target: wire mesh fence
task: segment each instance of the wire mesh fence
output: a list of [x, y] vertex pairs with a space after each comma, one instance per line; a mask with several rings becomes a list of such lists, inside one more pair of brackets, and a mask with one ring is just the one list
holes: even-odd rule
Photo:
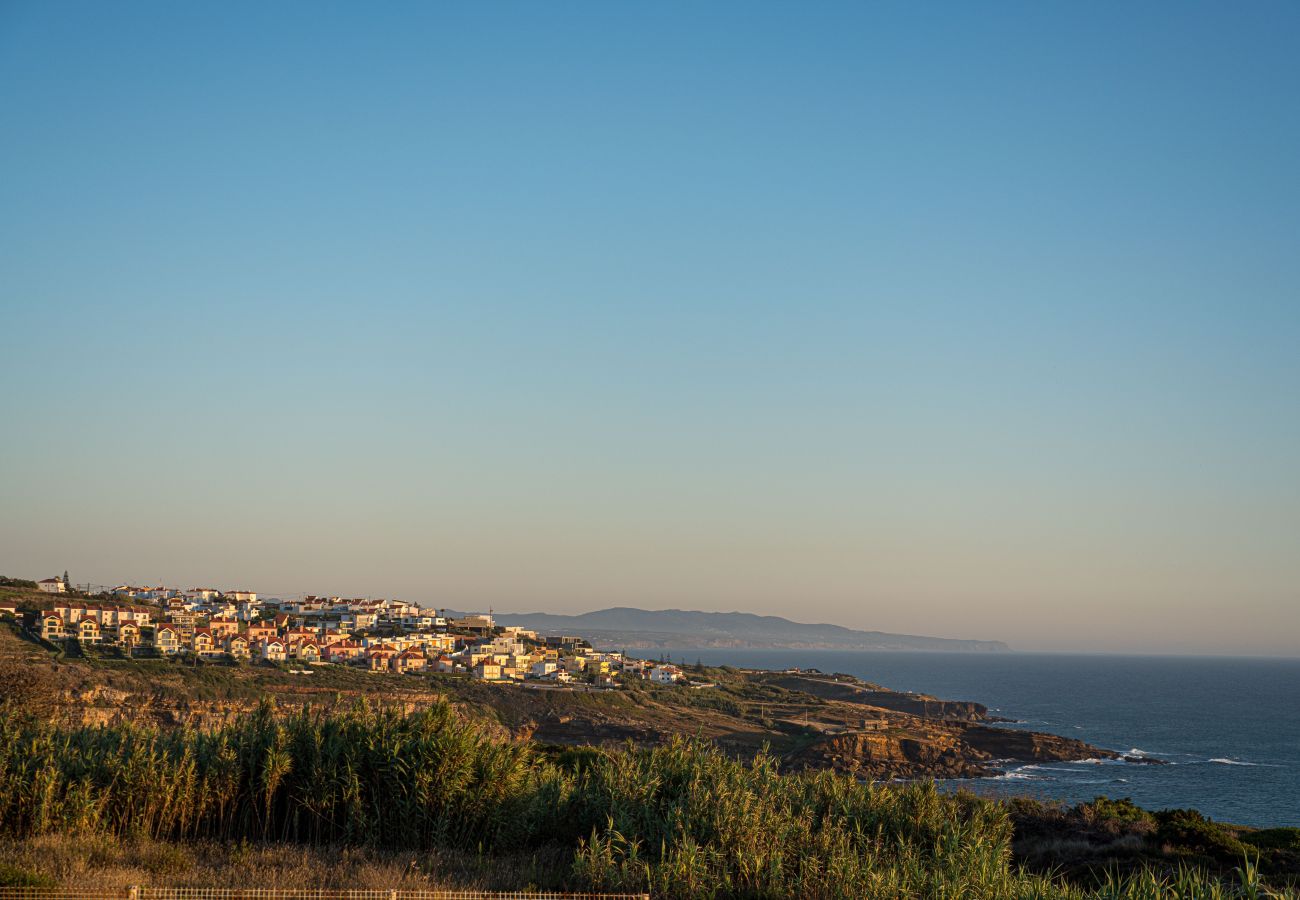
[[0, 900], [649, 900], [649, 894], [566, 893], [554, 892], [502, 892], [463, 890], [348, 890], [302, 889], [212, 888], [156, 888], [136, 886], [122, 889], [20, 887], [0, 887]]

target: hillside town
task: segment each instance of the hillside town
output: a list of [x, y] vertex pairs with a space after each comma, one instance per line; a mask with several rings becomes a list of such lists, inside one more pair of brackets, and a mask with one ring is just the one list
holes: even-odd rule
[[585, 638], [569, 635], [543, 635], [518, 627], [497, 625], [492, 613], [458, 615], [397, 600], [307, 596], [292, 599], [262, 598], [254, 591], [121, 585], [92, 594], [72, 590], [64, 576], [32, 583], [45, 597], [39, 611], [23, 610], [13, 600], [0, 605], [0, 613], [19, 619], [32, 636], [50, 644], [82, 652], [112, 653], [134, 658], [169, 658], [282, 665], [299, 674], [310, 674], [318, 664], [352, 666], [373, 672], [458, 674], [489, 682], [616, 689], [630, 678], [668, 685], [686, 680], [679, 666], [631, 658], [622, 652], [594, 648]]

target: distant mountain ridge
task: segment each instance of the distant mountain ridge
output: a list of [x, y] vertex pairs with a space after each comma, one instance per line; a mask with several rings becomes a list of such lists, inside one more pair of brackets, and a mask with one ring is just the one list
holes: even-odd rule
[[941, 650], [959, 651], [1006, 651], [1011, 649], [1002, 641], [957, 639], [857, 630], [838, 625], [798, 623], [781, 617], [735, 612], [724, 613], [681, 610], [646, 610], [628, 607], [617, 607], [575, 615], [536, 613], [498, 613], [496, 619], [499, 624], [517, 626], [550, 634], [570, 634], [605, 644], [616, 643], [629, 647], [718, 647]]

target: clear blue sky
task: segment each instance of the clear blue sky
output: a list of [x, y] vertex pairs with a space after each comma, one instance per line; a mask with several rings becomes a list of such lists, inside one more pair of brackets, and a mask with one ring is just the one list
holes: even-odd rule
[[0, 572], [31, 577], [143, 581], [401, 597], [462, 608], [573, 611], [620, 604], [765, 612], [863, 627], [1007, 640], [1022, 648], [1300, 653], [1300, 6], [1290, 3], [889, 4], [699, 3], [9, 3], [0, 4], [0, 408]]

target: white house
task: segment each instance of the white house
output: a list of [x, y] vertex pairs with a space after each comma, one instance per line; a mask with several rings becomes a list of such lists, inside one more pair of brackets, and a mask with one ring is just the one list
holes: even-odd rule
[[37, 587], [42, 591], [48, 593], [64, 593], [66, 590], [66, 585], [62, 578], [48, 578], [37, 582]]
[[652, 682], [660, 684], [672, 684], [684, 678], [681, 671], [678, 667], [671, 665], [660, 665], [651, 670], [649, 677]]

